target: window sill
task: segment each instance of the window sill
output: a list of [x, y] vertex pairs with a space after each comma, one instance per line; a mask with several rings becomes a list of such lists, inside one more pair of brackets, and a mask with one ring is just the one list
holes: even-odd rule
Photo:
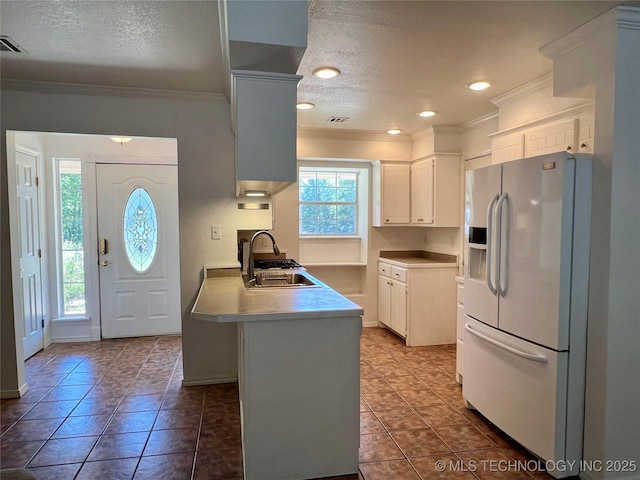
[[85, 325], [91, 323], [91, 318], [84, 316], [67, 316], [69, 317], [64, 317], [52, 319], [52, 324], [67, 325]]
[[363, 239], [359, 236], [355, 235], [348, 236], [344, 235], [316, 235], [312, 236], [300, 236], [299, 239], [302, 242], [306, 241], [323, 240], [337, 241], [352, 242], [359, 242]]

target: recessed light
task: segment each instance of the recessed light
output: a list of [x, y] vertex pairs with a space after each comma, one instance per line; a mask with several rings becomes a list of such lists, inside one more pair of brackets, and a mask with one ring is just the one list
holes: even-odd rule
[[423, 111], [418, 113], [418, 117], [419, 116], [423, 118], [427, 118], [432, 117], [436, 115], [436, 113], [435, 111], [427, 110], [428, 111]]
[[310, 102], [299, 102], [296, 104], [296, 108], [300, 110], [307, 110], [311, 109], [315, 107], [315, 104], [314, 104]]
[[391, 129], [387, 130], [387, 133], [391, 135], [397, 135], [401, 133], [401, 130], [399, 129]]
[[322, 67], [319, 67], [313, 70], [312, 75], [324, 79], [328, 79], [336, 77], [341, 74], [340, 70], [334, 67], [326, 66]]
[[477, 81], [468, 85], [468, 88], [475, 91], [479, 91], [484, 90], [490, 87], [490, 83], [486, 81]]

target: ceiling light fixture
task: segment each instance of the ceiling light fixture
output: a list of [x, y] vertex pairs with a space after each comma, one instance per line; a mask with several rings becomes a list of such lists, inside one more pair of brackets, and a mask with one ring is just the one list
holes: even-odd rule
[[402, 130], [398, 129], [391, 129], [387, 130], [387, 133], [391, 135], [396, 135], [400, 134]]
[[417, 114], [419, 116], [423, 118], [427, 118], [432, 117], [436, 115], [436, 112], [434, 111], [429, 110], [425, 111], [422, 111]]
[[335, 67], [325, 66], [323, 67], [319, 67], [313, 70], [312, 75], [319, 78], [326, 79], [337, 77], [342, 72]]
[[486, 81], [477, 81], [468, 85], [468, 88], [475, 91], [479, 91], [484, 90], [490, 87], [490, 83]]
[[310, 102], [299, 102], [296, 104], [296, 108], [300, 110], [307, 110], [315, 108], [315, 104], [314, 104]]
[[245, 192], [245, 195], [251, 197], [264, 197], [267, 195], [265, 191], [257, 191], [259, 190], [253, 191], [250, 190]]
[[115, 137], [110, 137], [111, 140], [122, 145], [131, 141], [133, 139], [130, 137], [125, 137], [113, 136]]

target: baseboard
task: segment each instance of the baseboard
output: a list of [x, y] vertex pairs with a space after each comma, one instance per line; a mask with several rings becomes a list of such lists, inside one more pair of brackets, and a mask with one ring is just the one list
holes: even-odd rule
[[99, 326], [95, 326], [91, 328], [91, 340], [94, 341], [101, 341], [101, 327]]
[[372, 327], [378, 327], [378, 322], [376, 321], [365, 321], [367, 322], [363, 322], [363, 327], [367, 328]]
[[182, 384], [184, 386], [190, 386], [209, 385], [213, 384], [234, 383], [238, 383], [238, 379], [236, 375], [236, 377], [218, 377], [198, 379], [183, 379]]
[[65, 343], [82, 342], [86, 342], [95, 341], [90, 337], [92, 336], [79, 336], [75, 337], [56, 337], [51, 339], [51, 343]]
[[25, 383], [17, 389], [0, 390], [0, 399], [8, 399], [21, 398], [29, 389], [28, 383]]

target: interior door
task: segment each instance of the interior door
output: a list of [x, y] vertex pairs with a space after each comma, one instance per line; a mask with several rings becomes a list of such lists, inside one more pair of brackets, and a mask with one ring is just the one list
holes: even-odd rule
[[97, 164], [97, 196], [100, 297], [102, 336], [107, 338], [180, 333], [181, 328], [180, 306], [177, 166], [163, 165], [141, 165]]
[[43, 324], [43, 310], [41, 276], [41, 259], [39, 215], [38, 181], [37, 176], [38, 154], [16, 149], [16, 167], [19, 225], [20, 223], [20, 271], [22, 294], [22, 310], [24, 329], [23, 335], [24, 359], [29, 358], [44, 347]]

